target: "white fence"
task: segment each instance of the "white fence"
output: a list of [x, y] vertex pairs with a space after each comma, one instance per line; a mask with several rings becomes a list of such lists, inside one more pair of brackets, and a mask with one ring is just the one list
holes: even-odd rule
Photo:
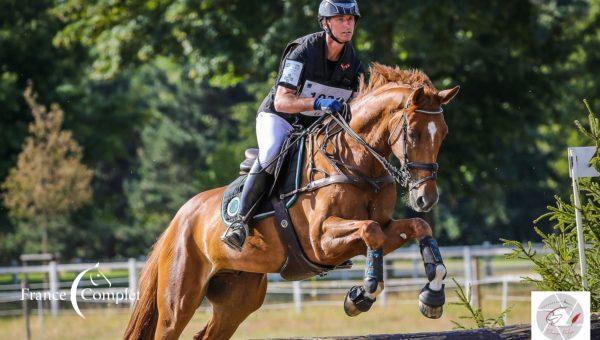
[[[459, 246], [441, 247], [440, 250], [444, 259], [462, 259], [462, 263], [455, 261], [449, 266], [447, 285], [454, 285], [448, 278], [455, 277], [460, 284], [465, 286], [470, 283], [475, 287], [488, 284], [502, 284], [502, 296], [485, 297], [502, 301], [502, 306], [506, 307], [508, 299], [515, 300], [519, 297], [508, 297], [508, 284], [522, 281], [521, 276], [512, 274], [494, 276], [491, 256], [503, 256], [509, 253], [510, 249], [500, 245], [485, 244], [478, 246]], [[290, 282], [282, 281], [278, 274], [268, 274], [270, 283], [266, 294], [274, 295], [290, 295], [294, 307], [299, 310], [307, 303], [303, 301], [303, 296], [310, 294], [310, 296], [339, 294], [343, 296], [351, 286], [361, 283], [364, 268], [364, 256], [353, 258], [355, 264], [352, 269], [335, 271], [331, 272], [324, 278], [299, 282]], [[416, 245], [399, 249], [385, 257], [384, 269], [385, 289], [378, 299], [379, 304], [386, 304], [387, 293], [406, 291], [417, 291], [427, 282], [424, 276], [423, 266], [419, 249]], [[94, 263], [61, 264], [52, 261], [47, 265], [15, 267], [0, 267], [0, 274], [22, 275], [39, 273], [48, 274], [49, 284], [28, 284], [30, 291], [50, 294], [55, 297], [59, 294], [70, 294], [72, 282], [59, 282], [59, 273], [79, 273], [91, 267]], [[145, 263], [134, 259], [122, 262], [100, 263], [101, 271], [128, 270], [128, 278], [110, 279], [112, 285], [121, 287], [93, 289], [97, 291], [113, 293], [123, 293], [126, 289], [130, 292], [137, 292], [139, 273]], [[0, 315], [18, 314], [22, 313], [21, 309], [5, 309], [2, 305], [23, 301], [22, 285], [17, 283], [0, 286]], [[50, 315], [57, 315], [59, 308], [59, 300], [50, 300]], [[513, 266], [509, 269], [531, 276], [529, 266]], [[82, 290], [90, 286], [82, 281], [77, 287], [78, 302]], [[43, 315], [43, 303], [37, 302], [38, 315]], [[406, 265], [398, 269], [397, 262], [411, 262], [407, 270]], [[539, 252], [546, 252], [538, 243], [534, 248]], [[473, 294], [473, 303], [477, 304], [478, 294]], [[483, 270], [479, 269], [479, 260], [483, 260]], [[272, 308], [282, 304], [274, 303]], [[477, 275], [482, 271], [482, 279]], [[128, 302], [133, 306], [133, 301]], [[284, 304], [289, 307], [290, 303]]]

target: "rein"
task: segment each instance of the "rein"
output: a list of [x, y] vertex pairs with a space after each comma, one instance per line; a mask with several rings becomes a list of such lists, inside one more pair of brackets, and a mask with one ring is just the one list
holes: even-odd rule
[[[348, 124], [345, 119], [342, 119], [339, 114], [332, 114], [333, 120], [337, 122], [340, 127], [360, 144], [368, 150], [382, 165], [393, 179], [403, 187], [407, 187], [409, 191], [419, 187], [419, 186], [428, 181], [437, 179], [437, 171], [440, 169], [438, 163], [413, 162], [408, 159], [408, 114], [412, 97], [414, 92], [408, 98], [404, 108], [393, 113], [402, 112], [402, 118], [401, 131], [403, 138], [403, 153], [401, 167], [398, 169], [363, 140]], [[411, 183], [412, 177], [410, 173], [411, 169], [428, 171], [432, 173], [425, 177], [419, 179]], [[438, 115], [443, 113], [443, 109], [440, 106], [439, 110], [433, 111], [418, 109], [412, 111], [430, 115]], [[387, 142], [390, 147], [392, 146], [391, 139], [398, 129], [398, 124], [389, 136]]]
[[[388, 138], [387, 144], [392, 147], [391, 138], [400, 126], [403, 139], [403, 154], [400, 168], [395, 167], [384, 156], [380, 154], [349, 126], [348, 122], [350, 115], [349, 105], [345, 103], [341, 113], [329, 113], [322, 116], [301, 133], [288, 147], [298, 142], [301, 136], [308, 134], [315, 136], [324, 133], [323, 144], [317, 145], [317, 149], [338, 173], [331, 176], [325, 171], [314, 166], [314, 157], [312, 152], [313, 140], [309, 144], [309, 183], [303, 187], [280, 195], [280, 199], [302, 192], [309, 192], [336, 183], [346, 183], [356, 185], [363, 183], [370, 185], [375, 192], [379, 192], [381, 185], [396, 182], [410, 191], [428, 181], [437, 179], [438, 163], [411, 162], [408, 158], [408, 120], [407, 116], [410, 106], [412, 94], [408, 98], [404, 108], [394, 113], [402, 112], [402, 124], [396, 126]], [[388, 176], [372, 178], [365, 175], [356, 167], [338, 160], [335, 155], [327, 153], [326, 148], [331, 139], [342, 131], [344, 131], [367, 150], [384, 168], [388, 172]], [[412, 169], [428, 171], [432, 173], [413, 182], [410, 172]], [[444, 110], [440, 107], [437, 111], [414, 109], [413, 112], [435, 115], [442, 114]], [[326, 177], [318, 180], [314, 180], [314, 172], [322, 172]], [[349, 170], [359, 176], [350, 176], [344, 173], [341, 168]], [[341, 129], [332, 132], [332, 122], [336, 123]], [[322, 119], [327, 116], [331, 116], [332, 120], [323, 124]], [[336, 152], [336, 147], [333, 143], [334, 153]], [[276, 158], [285, 153], [285, 149]]]

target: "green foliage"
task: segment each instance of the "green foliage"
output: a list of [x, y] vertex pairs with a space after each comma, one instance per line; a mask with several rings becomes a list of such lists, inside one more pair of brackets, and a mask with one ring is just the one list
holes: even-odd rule
[[[319, 29], [316, 20], [317, 0], [259, 1], [255, 0], [207, 1], [142, 0], [128, 1], [0, 1], [0, 117], [0, 181], [14, 166], [30, 120], [27, 107], [20, 95], [31, 78], [45, 102], [57, 102], [68, 113], [64, 125], [86, 151], [82, 161], [94, 171], [93, 202], [61, 223], [70, 233], [56, 241], [65, 258], [77, 256], [117, 256], [145, 254], [148, 245], [182, 203], [197, 192], [233, 181], [244, 147], [255, 146], [254, 111], [272, 84], [286, 42]], [[502, 236], [522, 240], [537, 238], [536, 231], [520, 227], [542, 212], [552, 193], [564, 194], [568, 188], [560, 182], [566, 175], [564, 147], [582, 142], [577, 134], [560, 128], [565, 122], [574, 120], [572, 106], [583, 94], [600, 95], [596, 77], [600, 72], [600, 37], [599, 30], [600, 0], [544, 1], [502, 0], [474, 1], [380, 1], [361, 1], [362, 18], [358, 23], [354, 43], [365, 65], [372, 61], [422, 68], [441, 90], [460, 83], [462, 92], [450, 106], [445, 117], [451, 131], [440, 154], [440, 203], [432, 215], [440, 243], [473, 243]], [[0, 263], [19, 254], [26, 238], [21, 222], [8, 219], [5, 205], [0, 207]]]
[[117, 230], [118, 240], [128, 253], [133, 255], [143, 253], [166, 227], [179, 207], [198, 192], [227, 184], [236, 174], [243, 151], [236, 147], [240, 139], [237, 135], [236, 128], [229, 105], [252, 98], [238, 88], [219, 89], [210, 87], [206, 84], [198, 84], [187, 79], [178, 65], [164, 60], [160, 62], [147, 65], [134, 79], [134, 90], [146, 97], [145, 108], [152, 117], [141, 133], [141, 143], [137, 151], [140, 163], [139, 167], [125, 184], [125, 189], [134, 224]]
[[505, 326], [504, 321], [504, 316], [510, 312], [511, 308], [510, 306], [494, 318], [487, 318], [485, 317], [481, 308], [474, 309], [472, 305], [472, 288], [471, 283], [468, 283], [466, 294], [463, 289], [453, 277], [452, 280], [457, 288], [456, 293], [460, 301], [451, 303], [453, 305], [463, 306], [467, 310], [469, 314], [465, 316], [460, 316], [459, 318], [473, 321], [474, 325], [473, 327], [468, 327], [456, 321], [451, 320], [451, 322], [455, 324], [455, 329], [472, 329], [479, 328], [500, 327]]
[[75, 0], [58, 2], [52, 12], [67, 24], [54, 39], [54, 43], [59, 46], [69, 47], [75, 44], [82, 43], [89, 48], [94, 58], [92, 77], [102, 79], [112, 78], [124, 67], [148, 62], [159, 56], [166, 56], [175, 60], [186, 68], [186, 74], [190, 79], [210, 80], [212, 85], [223, 86], [233, 85], [253, 71], [253, 55], [257, 47], [257, 39], [267, 34], [271, 23], [276, 20], [284, 7], [290, 7], [279, 3], [260, 1], [137, 1], [117, 2], [110, 0], [102, 0], [88, 3]]
[[[514, 248], [508, 258], [518, 258], [530, 260], [534, 265], [536, 272], [541, 275], [541, 280], [525, 277], [525, 281], [533, 282], [539, 290], [566, 291], [572, 291], [583, 290], [581, 274], [579, 270], [579, 260], [577, 234], [575, 216], [576, 208], [572, 198], [567, 202], [555, 195], [555, 205], [547, 207], [548, 211], [533, 222], [537, 224], [543, 220], [547, 220], [553, 224], [553, 232], [545, 233], [538, 226], [534, 226], [534, 230], [539, 236], [548, 252], [547, 254], [537, 254], [532, 248], [531, 241], [526, 244], [512, 240], [504, 240], [505, 245]], [[600, 310], [600, 183], [596, 180], [585, 179], [580, 181], [580, 190], [584, 199], [581, 208], [583, 220], [583, 233], [586, 246], [585, 253], [587, 265], [587, 272], [586, 277], [591, 295], [592, 310], [596, 311]], [[576, 122], [577, 127], [589, 140], [597, 146], [600, 141], [599, 126], [599, 120], [586, 103], [589, 113], [589, 130], [583, 127], [582, 123]], [[591, 162], [598, 170], [598, 153]]]

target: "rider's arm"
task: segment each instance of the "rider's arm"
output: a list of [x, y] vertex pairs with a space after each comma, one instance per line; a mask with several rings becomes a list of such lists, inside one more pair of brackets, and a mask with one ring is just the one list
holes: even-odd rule
[[274, 100], [274, 107], [276, 111], [291, 114], [296, 114], [300, 112], [313, 111], [314, 98], [305, 98], [298, 95], [305, 81], [305, 72], [306, 64], [308, 60], [307, 55], [307, 44], [301, 44], [289, 53], [284, 60], [277, 82], [277, 88]]
[[314, 98], [305, 98], [297, 96], [296, 91], [294, 90], [280, 85], [277, 88], [274, 101], [274, 106], [276, 111], [285, 113], [294, 114], [301, 112], [313, 110]]

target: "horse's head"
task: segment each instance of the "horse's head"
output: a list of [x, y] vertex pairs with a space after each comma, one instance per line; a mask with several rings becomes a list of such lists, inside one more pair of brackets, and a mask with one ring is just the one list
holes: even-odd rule
[[441, 144], [448, 132], [448, 128], [444, 120], [442, 106], [450, 102], [459, 91], [459, 85], [451, 89], [437, 92], [427, 87], [420, 87], [415, 90], [403, 100], [401, 105], [391, 112], [391, 117], [388, 124], [389, 137], [388, 141], [394, 155], [400, 160], [402, 167], [410, 173], [410, 179], [408, 183], [408, 205], [417, 212], [427, 212], [438, 202], [438, 193], [436, 181], [438, 168], [437, 157]]
[[[368, 83], [361, 80], [358, 95], [352, 103], [352, 128], [381, 153], [386, 156], [392, 153], [400, 160], [402, 167], [395, 177], [401, 177], [403, 184], [407, 184], [409, 195], [408, 206], [419, 212], [429, 211], [438, 200], [436, 181], [438, 168], [437, 157], [441, 144], [448, 131], [444, 118], [442, 106], [450, 102], [459, 91], [458, 86], [448, 90], [437, 91], [428, 76], [420, 70], [403, 70], [397, 67], [390, 67], [375, 62], [370, 68], [370, 77]], [[388, 171], [397, 172], [392, 170], [388, 166]]]

